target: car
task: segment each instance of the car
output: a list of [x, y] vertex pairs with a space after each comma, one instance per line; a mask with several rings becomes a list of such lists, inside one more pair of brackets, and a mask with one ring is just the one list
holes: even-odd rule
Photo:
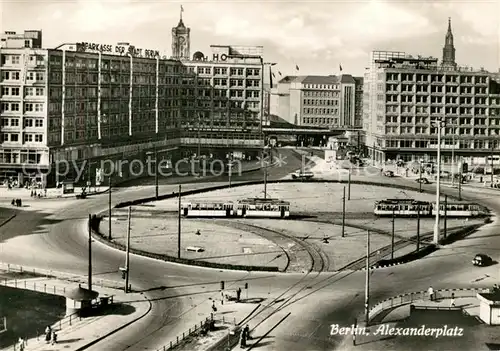
[[305, 171], [299, 171], [292, 173], [292, 179], [310, 179], [314, 177], [314, 173], [313, 172]]
[[473, 265], [476, 266], [485, 266], [490, 265], [493, 261], [491, 257], [485, 254], [477, 254], [472, 261]]
[[389, 177], [394, 177], [394, 172], [392, 171], [385, 171], [383, 174], [384, 176]]
[[426, 178], [417, 178], [416, 181], [423, 184], [430, 184], [429, 180]]

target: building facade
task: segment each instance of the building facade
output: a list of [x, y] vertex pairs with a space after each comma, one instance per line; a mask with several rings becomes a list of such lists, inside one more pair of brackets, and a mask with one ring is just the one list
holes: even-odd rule
[[304, 126], [343, 128], [361, 128], [362, 105], [357, 101], [363, 96], [359, 93], [362, 86], [362, 78], [355, 78], [350, 75], [332, 76], [287, 76], [280, 80], [273, 92], [274, 100], [271, 104], [275, 110], [270, 112], [293, 124]]
[[[210, 60], [198, 54], [194, 60], [174, 60], [161, 57], [158, 51], [141, 49], [130, 45], [114, 45], [87, 43], [64, 44], [57, 49], [40, 49], [29, 47], [1, 47], [0, 52], [0, 138], [0, 178], [17, 177], [21, 185], [29, 174], [39, 180], [59, 161], [82, 163], [86, 159], [96, 164], [103, 159], [144, 158], [147, 148], [170, 152], [169, 157], [182, 157], [173, 150], [202, 146], [206, 153], [213, 153], [212, 149], [223, 148], [241, 149], [262, 147], [261, 123], [262, 113], [262, 48], [213, 46]], [[92, 176], [96, 170], [89, 168]]]
[[478, 70], [457, 66], [455, 62], [455, 50], [449, 21], [441, 63], [434, 57], [414, 57], [401, 52], [375, 51], [371, 53], [370, 67], [365, 75], [363, 125], [366, 136], [366, 144], [373, 159], [379, 162], [400, 159], [407, 161], [437, 161], [437, 123], [441, 119], [441, 146], [442, 161], [446, 163], [456, 163], [463, 159], [471, 164], [475, 158], [488, 156], [500, 151], [500, 80], [493, 74], [482, 69]]
[[436, 58], [415, 58], [408, 56], [404, 58], [397, 57], [375, 61], [376, 66], [371, 76], [376, 78], [368, 84], [372, 88], [365, 91], [365, 98], [372, 103], [365, 115], [366, 144], [375, 160], [382, 162], [389, 160], [401, 159], [407, 161], [416, 161], [424, 159], [436, 162], [437, 150], [437, 120], [444, 120], [445, 125], [442, 129], [441, 146], [444, 163], [457, 162], [460, 157], [468, 158], [485, 156], [498, 152], [500, 136], [500, 85], [489, 72], [483, 70], [475, 71], [469, 68], [454, 67], [439, 65]]
[[24, 32], [19, 34], [14, 31], [6, 31], [0, 34], [0, 48], [42, 48], [42, 30], [25, 30]]

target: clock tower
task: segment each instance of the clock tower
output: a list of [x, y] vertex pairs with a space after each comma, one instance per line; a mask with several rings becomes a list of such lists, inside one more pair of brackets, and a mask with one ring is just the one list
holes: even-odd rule
[[190, 60], [190, 29], [185, 26], [182, 18], [183, 8], [181, 5], [180, 16], [180, 20], [177, 27], [172, 28], [172, 56], [174, 59], [185, 60]]

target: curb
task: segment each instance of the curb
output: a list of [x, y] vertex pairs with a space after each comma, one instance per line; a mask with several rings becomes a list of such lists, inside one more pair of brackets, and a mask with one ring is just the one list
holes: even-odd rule
[[11, 215], [9, 218], [5, 219], [1, 224], [0, 222], [0, 227], [4, 226], [5, 225], [17, 216], [18, 215], [15, 214]]
[[[218, 263], [214, 262], [202, 261], [179, 258], [172, 256], [151, 253], [131, 248], [130, 253], [162, 261], [201, 267], [208, 268], [229, 270], [244, 271], [274, 272], [279, 272], [279, 267], [271, 266], [268, 267], [264, 266], [255, 266], [235, 265]], [[96, 240], [108, 246], [121, 251], [125, 251], [126, 247], [115, 242], [111, 242], [97, 230], [100, 220], [92, 222], [92, 237]]]
[[[250, 267], [233, 265], [223, 265], [209, 262], [199, 261], [193, 261], [185, 259], [180, 259], [170, 256], [153, 254], [139, 250], [130, 249], [131, 253], [159, 260], [183, 264], [212, 268], [249, 271]], [[181, 192], [182, 196], [204, 193], [223, 189], [262, 184], [264, 182], [260, 180], [256, 181], [246, 181], [235, 183], [230, 186], [228, 184], [215, 186], [210, 186], [203, 188]], [[121, 208], [139, 205], [156, 201], [178, 197], [178, 192], [174, 193], [151, 197], [122, 202], [114, 206], [114, 208]], [[354, 180], [350, 180], [351, 184], [369, 185], [414, 191], [418, 191], [420, 187], [414, 186], [377, 182]], [[302, 180], [286, 179], [281, 179], [277, 180], [268, 180], [267, 184], [294, 183], [329, 183], [348, 184], [349, 180], [333, 180], [311, 179], [306, 181]], [[97, 240], [104, 244], [119, 250], [124, 251], [125, 247], [122, 245], [108, 241], [104, 236], [99, 233], [98, 223], [101, 217], [97, 223], [92, 223], [92, 236]], [[269, 267], [258, 267], [263, 269], [252, 269], [260, 271], [279, 271], [277, 266], [274, 270], [270, 270]], [[422, 189], [422, 193], [434, 193], [427, 189]], [[450, 198], [458, 200], [457, 196], [449, 196]]]
[[[152, 311], [152, 304], [150, 300], [146, 297], [145, 298], [149, 305], [147, 311], [138, 317], [126, 323], [106, 334], [97, 338], [83, 346], [77, 349], [75, 349], [75, 351], [79, 351], [84, 350], [98, 343], [108, 337], [122, 330], [143, 318]], [[140, 294], [144, 296], [142, 293]]]
[[[425, 300], [425, 296], [427, 295], [427, 291], [418, 291], [398, 295], [385, 299], [372, 306], [369, 311], [369, 320], [373, 319], [381, 313], [391, 308], [398, 307], [409, 304], [410, 304], [415, 300], [404, 300], [405, 297], [417, 296], [424, 297], [416, 300]], [[436, 295], [441, 292], [469, 292], [489, 292], [489, 288], [446, 288], [444, 289], [437, 289], [433, 291]], [[381, 309], [374, 314], [377, 308], [383, 304], [389, 302], [390, 300], [391, 304]], [[467, 297], [471, 297], [469, 296], [456, 296], [456, 298]], [[399, 303], [394, 303], [394, 300], [396, 300], [399, 299]]]

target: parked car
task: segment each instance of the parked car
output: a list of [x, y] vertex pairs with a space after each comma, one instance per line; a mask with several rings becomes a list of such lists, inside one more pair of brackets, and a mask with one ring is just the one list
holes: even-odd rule
[[297, 171], [291, 174], [292, 178], [293, 179], [310, 179], [314, 177], [314, 173], [309, 171]]
[[423, 184], [430, 184], [429, 180], [427, 178], [423, 177], [424, 178], [417, 178], [416, 181]]
[[394, 172], [392, 171], [385, 171], [383, 174], [384, 176], [389, 177], [394, 177]]
[[476, 266], [485, 266], [490, 265], [493, 261], [491, 257], [485, 254], [477, 254], [472, 261], [473, 265]]

